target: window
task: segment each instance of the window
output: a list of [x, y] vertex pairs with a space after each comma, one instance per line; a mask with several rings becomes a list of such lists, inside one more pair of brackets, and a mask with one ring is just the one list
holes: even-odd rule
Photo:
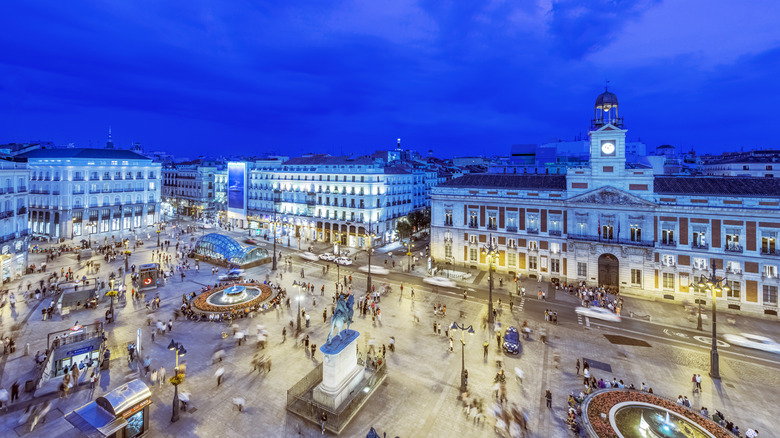
[[445, 258], [450, 258], [450, 260], [453, 256], [452, 243], [450, 240], [449, 242], [445, 242]]
[[471, 248], [469, 252], [470, 256], [470, 261], [475, 262], [478, 260], [478, 252], [476, 248]]
[[550, 259], [550, 267], [551, 273], [560, 273], [560, 260], [558, 259]]
[[778, 306], [778, 287], [774, 285], [763, 285], [763, 304], [770, 306]]
[[517, 244], [515, 239], [508, 239], [507, 242], [507, 247], [510, 248], [517, 248]]
[[478, 242], [478, 236], [476, 235], [469, 235], [469, 243], [473, 244], [477, 244]]
[[528, 264], [529, 270], [537, 270], [537, 257], [535, 256], [529, 256], [528, 260]]
[[517, 257], [516, 253], [512, 252], [508, 253], [507, 254], [507, 261], [508, 267], [515, 268], [517, 265]]
[[528, 243], [528, 249], [533, 251], [537, 251], [538, 249], [538, 242], [534, 240], [530, 240]]
[[691, 245], [695, 248], [702, 248], [707, 249], [706, 230], [699, 228], [694, 228], [693, 233], [693, 237]]
[[578, 277], [587, 277], [587, 263], [583, 262], [578, 262], [577, 265], [577, 273]]
[[763, 275], [768, 278], [777, 278], [778, 276], [778, 267], [775, 265], [764, 265], [764, 268]]
[[613, 233], [614, 229], [611, 223], [602, 226], [600, 232], [601, 230], [601, 237], [604, 239], [610, 240], [614, 237]]
[[452, 226], [453, 224], [453, 213], [451, 209], [447, 209], [449, 210], [445, 210], [445, 216], [444, 225]]
[[761, 254], [778, 254], [776, 247], [776, 242], [777, 232], [762, 232]]
[[665, 254], [664, 253], [662, 261], [664, 266], [674, 266], [675, 264], [675, 255]]
[[741, 296], [741, 281], [727, 281], [726, 283], [730, 290], [727, 293], [727, 298], [736, 300], [740, 300]]
[[529, 233], [539, 233], [539, 217], [538, 213], [529, 213], [527, 216], [527, 224], [526, 231]]
[[634, 285], [641, 285], [642, 271], [639, 269], [631, 269], [631, 284]]
[[726, 269], [727, 273], [738, 274], [742, 273], [741, 272], [741, 267], [740, 262], [734, 261], [728, 261], [727, 263], [727, 267]]
[[468, 223], [469, 227], [473, 228], [477, 228], [478, 226], [478, 218], [477, 211], [475, 210], [470, 210], [469, 213], [469, 221]]
[[693, 265], [694, 269], [703, 270], [707, 270], [708, 268], [706, 259], [702, 258], [694, 258], [693, 261]]
[[739, 242], [739, 232], [735, 230], [727, 230], [726, 239], [725, 250], [733, 252], [741, 252], [742, 248]]
[[673, 245], [675, 244], [674, 237], [674, 230], [671, 226], [667, 225], [662, 230], [661, 243], [665, 245]]
[[496, 213], [489, 213], [487, 226], [489, 230], [490, 229], [493, 230], [497, 229], [497, 218], [495, 214]]
[[556, 214], [549, 216], [549, 220], [548, 233], [551, 235], [561, 236], [562, 232], [562, 220], [561, 215]]
[[555, 242], [551, 242], [550, 245], [550, 251], [552, 254], [556, 254], [560, 253], [560, 243]]
[[518, 231], [517, 230], [517, 214], [510, 214], [506, 216], [506, 230], [512, 232]]
[[639, 225], [631, 225], [630, 228], [630, 240], [633, 242], [640, 242], [641, 240], [642, 233], [641, 229]]
[[663, 273], [663, 289], [670, 290], [674, 290], [674, 286], [675, 274], [671, 273]]
[[577, 220], [576, 227], [576, 234], [583, 236], [587, 234], [586, 229], [587, 231], [587, 219], [582, 219], [578, 218]]

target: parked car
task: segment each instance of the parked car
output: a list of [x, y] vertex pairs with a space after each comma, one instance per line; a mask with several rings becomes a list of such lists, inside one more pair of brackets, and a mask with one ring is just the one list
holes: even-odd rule
[[335, 258], [336, 257], [332, 254], [328, 253], [323, 253], [325, 254], [321, 254], [318, 256], [320, 260], [333, 261]]
[[346, 257], [339, 257], [335, 259], [335, 262], [341, 265], [350, 265], [352, 264], [352, 260], [350, 258]]
[[620, 322], [621, 318], [618, 314], [614, 313], [608, 309], [600, 307], [576, 307], [575, 312], [579, 315], [591, 318], [605, 320], [605, 321]]
[[221, 281], [230, 281], [239, 280], [243, 279], [244, 275], [244, 270], [240, 269], [232, 269], [227, 273], [219, 276], [218, 279]]
[[747, 348], [756, 349], [768, 352], [780, 354], [780, 344], [773, 340], [767, 337], [745, 333], [740, 334], [726, 334], [723, 336], [726, 341], [732, 344]]
[[520, 337], [518, 331], [515, 327], [511, 326], [506, 329], [504, 336], [503, 350], [507, 353], [514, 354], [520, 354]]

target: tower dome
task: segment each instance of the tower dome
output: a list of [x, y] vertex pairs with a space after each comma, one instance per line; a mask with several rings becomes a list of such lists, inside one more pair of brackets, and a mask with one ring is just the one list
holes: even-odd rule
[[594, 110], [594, 118], [592, 121], [592, 129], [597, 129], [607, 124], [611, 124], [617, 127], [622, 127], [622, 119], [618, 115], [618, 101], [617, 96], [605, 87], [605, 91], [597, 97]]

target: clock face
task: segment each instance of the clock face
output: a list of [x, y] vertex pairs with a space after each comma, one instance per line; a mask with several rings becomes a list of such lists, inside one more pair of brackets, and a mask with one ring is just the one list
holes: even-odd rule
[[610, 155], [614, 154], [615, 150], [615, 146], [613, 142], [609, 141], [604, 141], [606, 142], [603, 142], [601, 147], [603, 155]]

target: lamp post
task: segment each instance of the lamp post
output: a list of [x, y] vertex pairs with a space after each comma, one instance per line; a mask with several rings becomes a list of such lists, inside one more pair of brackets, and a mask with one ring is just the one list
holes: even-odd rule
[[716, 266], [714, 260], [711, 265], [712, 271], [711, 277], [703, 277], [697, 286], [702, 290], [706, 290], [712, 294], [712, 340], [710, 377], [714, 379], [720, 379], [719, 368], [719, 355], [717, 349], [716, 313], [716, 294], [720, 292], [727, 292], [731, 289], [725, 285], [726, 278], [718, 278], [716, 275]]
[[186, 351], [182, 343], [177, 343], [173, 338], [168, 346], [168, 349], [175, 352], [175, 361], [174, 376], [171, 380], [171, 382], [174, 386], [174, 395], [172, 409], [173, 409], [171, 422], [175, 422], [179, 420], [179, 408], [178, 385], [180, 383], [178, 363], [179, 357], [185, 355]]
[[698, 299], [697, 297], [698, 305], [698, 313], [697, 326], [697, 330], [701, 331], [703, 330], [702, 317], [702, 304], [701, 293], [704, 289], [699, 288], [697, 284], [697, 289], [700, 293]]
[[368, 264], [367, 287], [367, 293], [371, 293], [372, 289], [371, 266], [371, 257], [373, 250], [372, 240], [374, 236], [372, 226], [372, 219], [369, 212], [369, 228], [367, 236], [368, 240], [368, 247], [367, 251], [368, 255]]
[[106, 294], [110, 297], [110, 310], [109, 310], [111, 317], [111, 322], [115, 321], [114, 320], [114, 298], [118, 293], [114, 288], [114, 279], [110, 279], [109, 281], [109, 285], [110, 289]]
[[498, 249], [497, 245], [493, 243], [492, 236], [492, 232], [489, 236], [487, 244], [483, 245], [482, 252], [488, 260], [489, 266], [489, 291], [488, 314], [488, 321], [491, 325], [494, 321], [493, 314], [493, 302], [492, 298], [493, 284], [493, 260], [498, 254]]
[[462, 362], [461, 383], [460, 392], [462, 393], [467, 391], [466, 373], [465, 364], [465, 347], [464, 332], [468, 332], [470, 335], [474, 335], [475, 332], [472, 325], [467, 326], [463, 325], [459, 325], [457, 322], [453, 322], [451, 326], [451, 330], [461, 330], [461, 337], [460, 341], [462, 346]]
[[91, 236], [94, 232], [95, 222], [91, 222], [86, 225], [89, 227], [88, 240], [89, 246], [91, 249]]
[[277, 270], [277, 266], [276, 245], [276, 209], [274, 205], [273, 210], [273, 245], [273, 249], [272, 266], [271, 270], [273, 271]]
[[296, 300], [297, 302], [297, 306], [296, 329], [296, 335], [301, 332], [301, 311], [300, 307], [301, 297], [301, 291], [305, 286], [302, 281], [300, 283], [294, 280], [292, 285], [298, 288], [299, 294]]
[[157, 238], [157, 246], [159, 249], [160, 245], [160, 234], [161, 232], [160, 227], [158, 224], [158, 229], [156, 230]]

